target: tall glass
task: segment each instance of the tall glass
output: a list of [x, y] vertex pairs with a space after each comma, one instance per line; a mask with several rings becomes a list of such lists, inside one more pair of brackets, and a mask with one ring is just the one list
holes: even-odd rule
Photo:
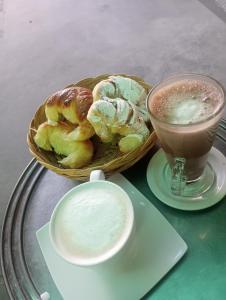
[[215, 175], [213, 170], [207, 162], [208, 154], [213, 144], [216, 130], [220, 119], [222, 115], [225, 103], [223, 89], [217, 81], [207, 76], [195, 74], [184, 74], [171, 77], [154, 87], [150, 92], [147, 98], [147, 107], [150, 114], [151, 121], [167, 159], [169, 164], [169, 173], [171, 190], [173, 194], [191, 197], [204, 192], [210, 188], [214, 181]]

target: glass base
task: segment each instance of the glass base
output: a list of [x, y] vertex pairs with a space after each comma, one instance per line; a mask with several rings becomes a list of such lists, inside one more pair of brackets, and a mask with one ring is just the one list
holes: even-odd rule
[[[212, 167], [208, 162], [202, 174], [199, 178], [194, 181], [187, 182], [181, 192], [181, 196], [188, 197], [198, 197], [207, 192], [215, 183], [216, 179], [216, 175]], [[171, 173], [171, 169], [169, 163], [166, 163], [163, 169], [162, 170], [162, 175], [166, 183], [169, 190], [174, 196], [174, 194], [171, 190], [171, 177], [172, 179]]]
[[176, 195], [171, 192], [171, 171], [164, 153], [162, 149], [159, 149], [149, 162], [147, 170], [147, 181], [150, 188], [154, 195], [162, 202], [169, 206], [182, 210], [200, 210], [211, 206], [223, 199], [226, 194], [226, 158], [220, 151], [213, 147], [209, 153], [206, 167], [203, 173], [197, 181], [186, 184], [183, 191], [183, 195]]

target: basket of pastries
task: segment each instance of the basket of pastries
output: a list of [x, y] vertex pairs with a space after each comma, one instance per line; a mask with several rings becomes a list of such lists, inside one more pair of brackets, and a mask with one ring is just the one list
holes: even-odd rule
[[30, 124], [27, 139], [30, 152], [42, 165], [58, 174], [70, 178], [84, 181], [88, 178], [91, 171], [97, 169], [103, 170], [107, 177], [115, 172], [119, 172], [128, 168], [134, 164], [140, 159], [152, 148], [156, 141], [156, 136], [151, 126], [145, 104], [147, 95], [151, 87], [139, 77], [121, 74], [113, 75], [106, 74], [93, 78], [87, 78], [58, 91], [47, 98], [37, 110]]

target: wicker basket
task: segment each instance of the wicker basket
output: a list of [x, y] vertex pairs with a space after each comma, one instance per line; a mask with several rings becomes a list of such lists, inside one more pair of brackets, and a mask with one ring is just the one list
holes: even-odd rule
[[[66, 168], [60, 165], [57, 161], [57, 155], [51, 152], [40, 149], [34, 142], [34, 135], [40, 124], [46, 121], [45, 110], [45, 101], [38, 109], [33, 118], [30, 124], [28, 133], [27, 140], [31, 154], [45, 167], [60, 175], [66, 176], [66, 177], [83, 181], [88, 180], [91, 170], [100, 169], [104, 171], [107, 177], [113, 173], [122, 171], [128, 168], [134, 164], [139, 160], [152, 148], [156, 141], [156, 133], [151, 128], [151, 134], [144, 144], [139, 148], [134, 151], [124, 154], [119, 151], [117, 146], [104, 144], [94, 138], [93, 140], [95, 151], [94, 157], [91, 163], [82, 168], [76, 169]], [[77, 83], [70, 85], [66, 87], [75, 86], [79, 86], [88, 88], [92, 90], [96, 84], [102, 80], [107, 78], [110, 74], [106, 74], [93, 78], [87, 78], [82, 80]], [[130, 76], [122, 74], [116, 74], [118, 75], [132, 78], [142, 85], [148, 93], [151, 87], [140, 78], [135, 76]]]

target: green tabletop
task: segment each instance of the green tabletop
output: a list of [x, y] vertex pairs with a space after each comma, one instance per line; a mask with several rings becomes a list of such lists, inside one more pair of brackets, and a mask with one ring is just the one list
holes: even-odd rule
[[179, 264], [174, 267], [158, 285], [144, 297], [144, 299], [161, 300], [169, 299], [180, 300], [207, 300], [221, 300], [226, 299], [226, 196], [221, 202], [210, 208], [199, 211], [181, 211], [167, 206], [159, 201], [150, 190], [146, 180], [146, 168], [152, 153], [151, 153], [129, 170], [123, 174], [152, 202], [174, 227], [188, 245], [188, 250], [184, 257]]

